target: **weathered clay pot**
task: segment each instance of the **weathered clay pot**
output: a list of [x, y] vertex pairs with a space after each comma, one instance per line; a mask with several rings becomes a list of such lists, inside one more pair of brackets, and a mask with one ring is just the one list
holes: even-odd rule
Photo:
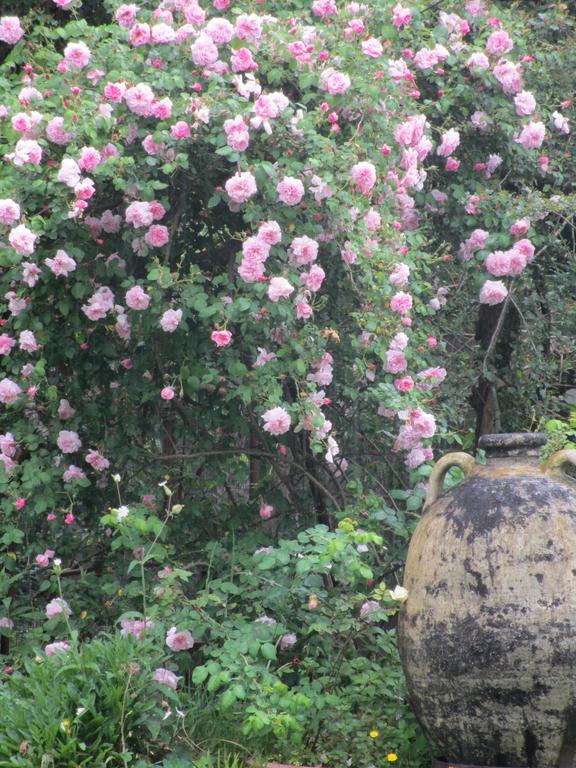
[[[432, 471], [424, 513], [410, 543], [404, 581], [410, 596], [400, 612], [398, 628], [400, 651], [415, 712], [441, 758], [447, 762], [480, 766], [531, 766], [535, 768], [574, 768], [576, 764], [576, 483], [563, 473], [568, 464], [576, 465], [576, 450], [563, 450], [553, 455], [544, 465], [539, 465], [539, 452], [545, 435], [486, 435], [479, 444], [486, 449], [487, 463], [481, 466], [467, 453], [453, 453], [441, 458]], [[466, 475], [463, 482], [442, 495], [442, 482], [449, 467], [460, 466]]]

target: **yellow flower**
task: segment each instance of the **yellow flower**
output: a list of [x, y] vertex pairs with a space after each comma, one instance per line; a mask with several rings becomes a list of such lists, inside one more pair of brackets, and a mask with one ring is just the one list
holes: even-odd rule
[[397, 753], [391, 752], [387, 754], [386, 758], [388, 762], [396, 762], [398, 759]]
[[369, 732], [369, 736], [373, 739], [376, 739], [379, 735], [379, 731], [375, 729], [373, 729]]

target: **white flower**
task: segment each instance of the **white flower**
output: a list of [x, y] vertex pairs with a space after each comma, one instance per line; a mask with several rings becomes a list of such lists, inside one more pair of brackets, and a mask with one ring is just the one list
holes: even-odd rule
[[129, 512], [129, 507], [123, 505], [118, 508], [118, 520], [120, 520], [124, 519], [128, 516]]
[[408, 590], [402, 586], [398, 585], [392, 590], [388, 590], [389, 592], [390, 598], [400, 603], [406, 602], [408, 598]]

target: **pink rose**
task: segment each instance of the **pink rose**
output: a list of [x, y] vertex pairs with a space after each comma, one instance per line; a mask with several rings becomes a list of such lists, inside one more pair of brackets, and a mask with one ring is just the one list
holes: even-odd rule
[[289, 281], [282, 277], [273, 277], [270, 281], [267, 293], [272, 302], [278, 302], [280, 299], [289, 297], [294, 290], [294, 288]]
[[319, 290], [325, 277], [325, 272], [319, 265], [313, 265], [310, 269], [308, 273], [304, 273], [300, 275], [300, 282], [309, 290], [314, 293]]
[[370, 38], [361, 42], [361, 47], [363, 54], [369, 57], [373, 58], [377, 58], [381, 56], [383, 52], [383, 47], [379, 40], [375, 38]]
[[154, 217], [150, 202], [141, 202], [135, 201], [128, 206], [125, 213], [125, 219], [128, 224], [132, 224], [134, 228], [138, 228], [151, 225], [155, 217]]
[[146, 310], [148, 308], [151, 301], [151, 296], [147, 295], [141, 286], [137, 285], [128, 290], [125, 297], [126, 305], [131, 309], [138, 311]]
[[86, 456], [85, 461], [93, 467], [97, 471], [103, 471], [109, 468], [110, 464], [109, 460], [103, 456], [100, 452], [90, 448]]
[[121, 26], [129, 28], [134, 24], [135, 18], [140, 9], [138, 5], [132, 4], [128, 5], [126, 4], [122, 4], [117, 9], [114, 15], [116, 22]]
[[225, 182], [225, 188], [232, 202], [236, 204], [240, 204], [245, 202], [257, 192], [256, 180], [250, 172], [238, 172]]
[[376, 170], [374, 164], [364, 161], [356, 164], [350, 169], [350, 176], [356, 187], [357, 191], [363, 194], [369, 194], [376, 182]]
[[258, 69], [258, 65], [254, 60], [251, 51], [246, 48], [239, 48], [233, 52], [230, 60], [233, 72], [238, 73]]
[[281, 229], [279, 225], [276, 221], [272, 220], [271, 221], [263, 222], [258, 229], [258, 238], [271, 246], [281, 242], [282, 236]]
[[80, 181], [81, 175], [81, 170], [76, 161], [70, 158], [62, 158], [60, 169], [57, 176], [57, 180], [62, 183], [63, 183], [72, 188]]
[[68, 65], [78, 68], [82, 68], [87, 65], [91, 58], [91, 52], [87, 45], [83, 42], [77, 43], [68, 43], [64, 50], [64, 58]]
[[146, 632], [146, 630], [153, 627], [155, 623], [149, 618], [147, 616], [145, 620], [131, 619], [127, 618], [120, 621], [121, 630], [120, 631], [121, 636], [126, 636], [131, 635], [138, 639]]
[[60, 399], [58, 409], [58, 417], [62, 420], [66, 420], [73, 417], [75, 415], [76, 411], [70, 404], [67, 399]]
[[0, 355], [4, 356], [8, 356], [13, 348], [16, 344], [16, 340], [4, 333], [0, 335]]
[[8, 156], [12, 161], [15, 166], [20, 167], [28, 163], [32, 165], [39, 165], [41, 162], [43, 154], [42, 148], [36, 140], [22, 138], [16, 143], [14, 153]]
[[82, 447], [82, 443], [77, 433], [73, 431], [61, 430], [58, 435], [57, 440], [57, 444], [60, 450], [64, 453], [72, 453], [77, 451]]
[[10, 45], [14, 45], [21, 39], [24, 34], [24, 30], [21, 26], [19, 18], [15, 16], [5, 16], [0, 19], [0, 41]]
[[403, 292], [397, 292], [392, 298], [390, 302], [390, 309], [401, 314], [405, 314], [409, 312], [412, 307], [413, 301], [411, 295], [407, 293]]
[[498, 30], [492, 33], [491, 33], [486, 42], [486, 49], [488, 53], [496, 57], [500, 57], [512, 50], [513, 46], [513, 42], [506, 31], [502, 30]]
[[227, 136], [227, 143], [234, 151], [241, 152], [246, 150], [249, 144], [249, 131], [242, 116], [238, 116], [233, 119], [229, 119], [224, 122], [224, 129]]
[[172, 387], [168, 386], [166, 387], [165, 387], [161, 390], [160, 395], [161, 399], [165, 400], [166, 401], [172, 400], [175, 396], [176, 395], [175, 391]]
[[278, 183], [276, 189], [279, 200], [287, 205], [294, 206], [300, 203], [305, 193], [305, 189], [303, 183], [297, 178], [286, 176]]
[[324, 18], [324, 19], [329, 17], [338, 15], [338, 11], [335, 0], [315, 0], [312, 4], [312, 11], [314, 15]]
[[167, 227], [163, 225], [159, 225], [155, 224], [150, 227], [144, 238], [146, 242], [149, 245], [153, 247], [161, 247], [167, 244], [169, 240], [169, 231]]
[[221, 331], [213, 331], [210, 338], [219, 348], [228, 346], [232, 340], [232, 333], [226, 329]]
[[489, 61], [485, 54], [481, 52], [476, 52], [471, 54], [466, 63], [467, 68], [470, 70], [471, 74], [475, 74], [477, 70], [482, 69], [488, 69], [490, 65]]
[[157, 682], [173, 690], [177, 690], [178, 682], [179, 678], [171, 671], [165, 668], [157, 668], [152, 675], [152, 679]]
[[327, 68], [321, 74], [319, 83], [320, 89], [326, 91], [331, 95], [339, 95], [345, 93], [349, 88], [351, 84], [350, 78], [345, 74], [337, 71], [332, 68]]
[[386, 356], [386, 362], [384, 370], [389, 373], [401, 373], [407, 369], [407, 361], [403, 352], [392, 349], [387, 351]]
[[46, 605], [45, 612], [48, 619], [53, 619], [62, 616], [70, 616], [72, 612], [66, 600], [59, 598], [55, 598]]
[[394, 385], [397, 390], [402, 393], [410, 391], [414, 386], [414, 382], [411, 376], [408, 375], [397, 379], [394, 381]]
[[217, 47], [209, 35], [201, 33], [192, 45], [191, 48], [192, 58], [196, 66], [205, 66], [214, 64], [218, 60], [219, 56], [218, 48]]
[[71, 272], [75, 271], [77, 265], [74, 259], [67, 254], [64, 250], [59, 249], [53, 259], [48, 258], [44, 261], [55, 276], [59, 277], [67, 277]]
[[291, 265], [297, 267], [303, 266], [311, 263], [315, 261], [318, 255], [319, 243], [315, 240], [306, 236], [294, 238], [290, 246], [290, 256], [289, 260]]
[[135, 86], [128, 88], [124, 94], [124, 99], [129, 109], [134, 113], [140, 116], [146, 117], [152, 115], [156, 98], [152, 89], [146, 84], [140, 83]]
[[173, 627], [171, 627], [166, 636], [166, 643], [169, 648], [174, 651], [180, 651], [190, 649], [194, 646], [194, 640], [191, 633], [188, 630], [178, 631], [174, 625]]
[[296, 644], [298, 639], [296, 634], [292, 633], [288, 633], [281, 636], [280, 641], [280, 649], [283, 651], [289, 650], [291, 648]]
[[218, 17], [213, 17], [207, 24], [204, 31], [211, 37], [214, 42], [218, 45], [229, 43], [234, 35], [234, 27], [227, 19]]
[[163, 23], [158, 23], [160, 24], [153, 25], [151, 29], [151, 39], [154, 44], [168, 44], [174, 42], [176, 38], [176, 32], [169, 24]]
[[46, 124], [46, 135], [49, 141], [58, 145], [65, 145], [71, 140], [72, 134], [64, 130], [64, 117], [55, 117]]
[[92, 171], [101, 163], [102, 159], [101, 153], [96, 148], [89, 146], [83, 146], [80, 151], [78, 164], [81, 169], [87, 171]]
[[24, 225], [18, 225], [10, 231], [8, 238], [10, 244], [14, 249], [18, 255], [29, 255], [34, 253], [37, 236]]
[[508, 294], [508, 292], [504, 284], [500, 281], [491, 281], [487, 280], [481, 288], [479, 299], [480, 303], [490, 305], [495, 305], [500, 303], [505, 299]]
[[190, 138], [191, 134], [190, 126], [184, 121], [179, 121], [171, 126], [171, 133], [173, 137], [177, 139], [181, 139]]
[[256, 43], [260, 38], [262, 34], [262, 22], [259, 16], [255, 14], [242, 14], [237, 17], [235, 30], [237, 39], [245, 40], [250, 43]]
[[262, 416], [264, 423], [263, 430], [276, 437], [289, 431], [291, 424], [291, 418], [287, 411], [281, 407], [276, 407], [266, 411]]
[[389, 277], [389, 280], [391, 284], [397, 287], [404, 287], [408, 283], [410, 274], [410, 268], [404, 263], [400, 262], [395, 265], [393, 270]]
[[39, 346], [37, 341], [33, 332], [29, 330], [25, 330], [19, 333], [19, 346], [23, 351], [30, 352], [34, 352], [38, 350]]
[[410, 9], [404, 7], [399, 3], [397, 3], [392, 10], [392, 23], [396, 28], [400, 28], [409, 24], [412, 19], [412, 14]]
[[11, 225], [20, 218], [21, 214], [20, 206], [12, 199], [0, 199], [0, 224]]
[[20, 387], [16, 383], [6, 377], [0, 383], [0, 403], [7, 405], [15, 403], [22, 391]]
[[126, 85], [122, 81], [117, 83], [107, 83], [104, 88], [104, 95], [106, 99], [115, 103], [120, 103], [123, 97], [126, 90]]
[[520, 65], [515, 64], [507, 60], [503, 60], [493, 68], [493, 72], [494, 76], [501, 86], [504, 93], [512, 95], [518, 93], [522, 87]]
[[273, 506], [269, 504], [264, 503], [260, 505], [259, 511], [259, 515], [261, 519], [266, 520], [271, 519], [274, 514], [275, 510]]
[[530, 116], [536, 109], [536, 101], [532, 93], [527, 91], [522, 91], [514, 97], [515, 110], [517, 115], [522, 116]]
[[519, 240], [514, 243], [513, 249], [519, 252], [523, 255], [528, 263], [533, 260], [535, 254], [535, 250], [534, 246], [529, 239], [524, 238]]
[[57, 641], [46, 645], [44, 649], [46, 656], [50, 657], [55, 655], [58, 653], [66, 653], [71, 650], [71, 645], [69, 641]]
[[160, 324], [163, 331], [171, 333], [174, 332], [179, 325], [182, 319], [182, 309], [173, 310], [175, 309], [168, 309], [163, 314], [160, 320]]
[[440, 156], [447, 157], [453, 153], [456, 150], [460, 143], [460, 136], [458, 130], [450, 129], [442, 135], [441, 143], [437, 149], [436, 154]]
[[531, 149], [540, 148], [544, 140], [546, 130], [544, 124], [541, 122], [531, 122], [524, 126], [524, 127], [515, 141], [520, 144], [526, 149]]

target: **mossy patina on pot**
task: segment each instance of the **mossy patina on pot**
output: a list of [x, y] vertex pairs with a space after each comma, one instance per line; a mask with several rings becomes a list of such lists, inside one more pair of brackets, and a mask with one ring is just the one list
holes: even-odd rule
[[[576, 483], [564, 473], [569, 465], [576, 466], [576, 450], [562, 450], [540, 465], [539, 454], [546, 437], [540, 433], [483, 436], [479, 446], [486, 449], [487, 462], [483, 466], [466, 453], [452, 453], [439, 460], [431, 475], [424, 512], [410, 543], [404, 581], [410, 595], [399, 616], [398, 632], [401, 655], [413, 707], [428, 736], [447, 762], [480, 766], [530, 766], [534, 768], [574, 768], [576, 764]], [[442, 495], [442, 482], [450, 466], [459, 466], [465, 473], [464, 481]]]

